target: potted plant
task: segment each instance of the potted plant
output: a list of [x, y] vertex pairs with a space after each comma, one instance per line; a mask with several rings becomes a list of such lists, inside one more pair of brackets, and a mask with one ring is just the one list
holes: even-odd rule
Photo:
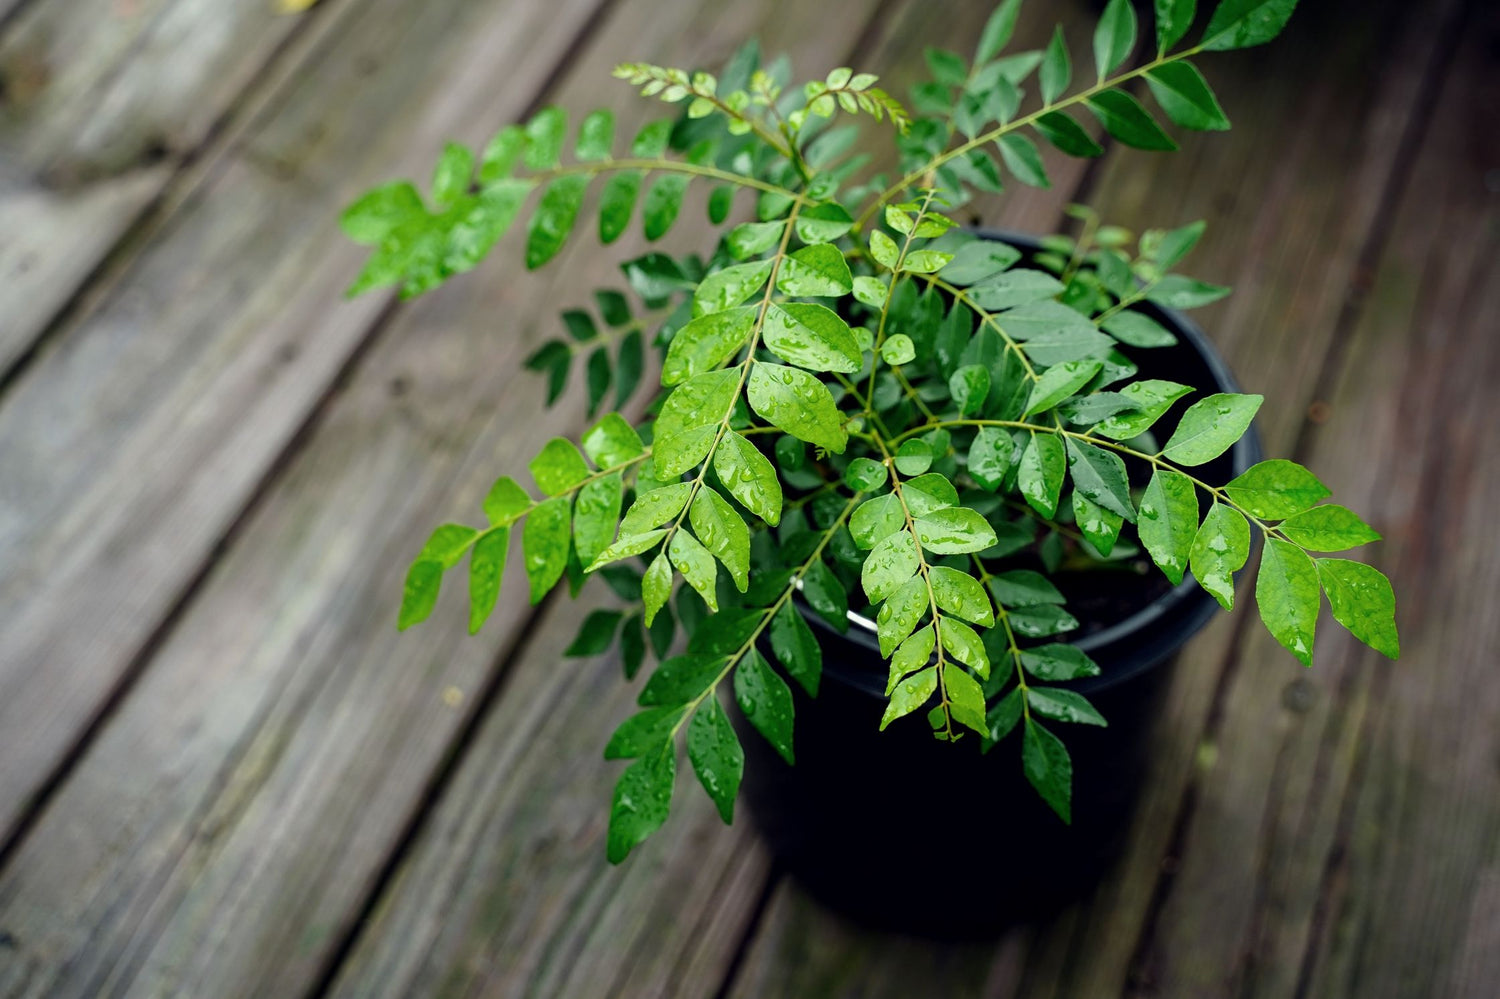
[[[707, 218], [720, 227], [753, 197], [753, 219], [730, 226], [705, 256], [652, 252], [621, 265], [641, 309], [619, 290], [595, 291], [596, 310], [563, 313], [572, 341], [550, 341], [529, 360], [557, 398], [582, 353], [591, 418], [613, 388], [617, 407], [638, 395], [651, 331], [661, 376], [639, 423], [609, 412], [580, 438], [543, 441], [529, 464], [534, 490], [502, 476], [484, 499], [485, 526], [439, 525], [409, 568], [398, 623], [403, 630], [430, 615], [444, 575], [467, 557], [471, 631], [478, 631], [495, 605], [513, 533], [522, 547], [532, 601], [600, 575], [626, 606], [588, 614], [569, 654], [592, 655], [618, 644], [627, 680], [655, 657], [634, 713], [603, 744], [606, 758], [626, 760], [612, 803], [606, 853], [618, 863], [668, 818], [680, 749], [727, 823], [752, 754], [747, 788], [776, 854], [829, 899], [889, 923], [951, 928], [1000, 911], [1003, 891], [1028, 901], [1096, 869], [1123, 820], [1160, 666], [1219, 604], [1230, 608], [1255, 535], [1264, 540], [1254, 591], [1261, 618], [1280, 643], [1310, 666], [1322, 593], [1340, 625], [1392, 658], [1398, 653], [1391, 584], [1372, 566], [1326, 556], [1379, 538], [1305, 469], [1289, 460], [1260, 461], [1251, 423], [1262, 397], [1241, 393], [1199, 331], [1176, 311], [1215, 301], [1229, 291], [1173, 272], [1203, 232], [1201, 223], [1132, 235], [1075, 206], [1076, 234], [1039, 239], [963, 230], [950, 214], [974, 192], [1048, 183], [1037, 140], [1077, 157], [1102, 153], [1079, 111], [1124, 145], [1169, 151], [1175, 143], [1130, 87], [1142, 83], [1168, 121], [1185, 129], [1226, 129], [1229, 123], [1193, 58], [1270, 41], [1289, 19], [1295, 0], [1221, 0], [1196, 45], [1179, 47], [1194, 17], [1194, 0], [1156, 0], [1154, 53], [1127, 69], [1139, 27], [1129, 0], [1109, 1], [1093, 36], [1094, 73], [1078, 88], [1060, 29], [1045, 50], [1006, 54], [1020, 0], [1004, 0], [988, 21], [972, 59], [929, 49], [933, 80], [913, 89], [913, 111], [847, 67], [795, 88], [782, 61], [762, 67], [751, 44], [719, 76], [635, 63], [615, 74], [683, 112], [644, 126], [622, 150], [607, 110], [583, 117], [567, 158], [568, 116], [556, 107], [500, 131], [480, 153], [450, 143], [438, 161], [427, 200], [405, 181], [372, 189], [343, 214], [347, 234], [376, 248], [350, 293], [392, 284], [411, 297], [475, 266], [539, 191], [526, 234], [525, 265], [540, 268], [562, 249], [597, 178], [599, 238], [613, 243], [639, 214], [648, 241], [671, 230], [691, 185], [707, 188]], [[895, 136], [900, 177], [868, 176], [856, 126], [873, 122]], [[932, 812], [954, 816], [962, 833], [933, 839]], [[926, 877], [890, 878], [891, 864], [923, 864]]]

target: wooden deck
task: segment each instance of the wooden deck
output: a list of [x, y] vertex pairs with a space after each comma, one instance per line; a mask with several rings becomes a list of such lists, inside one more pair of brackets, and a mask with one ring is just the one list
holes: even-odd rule
[[[1387, 535], [1374, 556], [1396, 584], [1405, 657], [1393, 665], [1328, 628], [1314, 669], [1302, 672], [1243, 611], [1216, 621], [1181, 657], [1154, 744], [1153, 771], [1122, 862], [1095, 894], [1056, 918], [984, 945], [938, 946], [865, 933], [830, 917], [774, 871], [747, 824], [724, 828], [702, 795], [682, 793], [672, 822], [621, 869], [606, 866], [602, 842], [614, 768], [599, 761], [603, 741], [634, 699], [615, 662], [561, 660], [579, 611], [557, 600], [532, 610], [512, 584], [484, 635], [469, 640], [454, 602], [422, 630], [398, 636], [392, 625], [404, 564], [437, 519], [469, 516], [494, 475], [520, 466], [540, 433], [579, 430], [582, 402], [572, 395], [540, 417], [543, 387], [517, 363], [557, 327], [557, 268], [523, 277], [514, 238], [479, 272], [413, 304], [340, 297], [362, 256], [335, 231], [336, 212], [360, 188], [395, 174], [425, 174], [445, 136], [475, 141], [545, 103], [646, 112], [606, 71], [620, 59], [716, 65], [748, 34], [813, 73], [841, 63], [879, 71], [903, 95], [929, 43], [969, 49], [989, 6], [912, 0], [325, 0], [300, 15], [279, 14], [272, 0], [0, 0], [0, 996], [981, 996], [1490, 997], [1500, 994], [1500, 538], [1494, 511], [1500, 485], [1500, 7], [1482, 0], [1306, 0], [1281, 41], [1204, 64], [1236, 126], [1165, 157], [1116, 148], [1098, 164], [1056, 163], [1056, 188], [979, 203], [977, 220], [1045, 232], [1078, 197], [1125, 226], [1211, 222], [1191, 270], [1237, 292], [1200, 316], [1249, 389], [1267, 394], [1260, 425], [1269, 451], [1303, 460]], [[1091, 21], [1088, 0], [1030, 4], [1020, 32], [1035, 44], [1055, 20]], [[609, 281], [615, 258], [584, 236], [564, 252], [575, 271]]]

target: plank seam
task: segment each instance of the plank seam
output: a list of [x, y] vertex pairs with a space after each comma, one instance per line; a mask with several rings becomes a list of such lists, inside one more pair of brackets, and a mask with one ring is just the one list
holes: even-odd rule
[[[175, 218], [178, 210], [190, 200], [192, 193], [215, 177], [214, 161], [229, 151], [244, 133], [237, 125], [250, 123], [278, 94], [273, 80], [320, 19], [337, 18], [361, 0], [338, 4], [324, 1], [299, 14], [299, 26], [275, 44], [260, 65], [251, 73], [240, 93], [226, 104], [197, 142], [175, 154], [164, 148], [144, 158], [134, 169], [115, 174], [114, 179], [171, 161], [171, 172], [156, 192], [141, 205], [93, 267], [88, 270], [31, 339], [0, 373], [0, 402], [10, 390], [77, 321], [87, 317], [141, 258], [134, 251], [157, 231]], [[16, 15], [15, 11], [0, 23], [0, 39]], [[25, 8], [41, 0], [22, 0], [17, 9]], [[307, 54], [311, 61], [316, 49]], [[271, 92], [260, 93], [268, 85]]]
[[[1341, 371], [1365, 304], [1365, 285], [1390, 242], [1399, 205], [1414, 172], [1416, 160], [1445, 76], [1474, 0], [1462, 0], [1441, 27], [1423, 70], [1419, 91], [1403, 130], [1361, 251], [1314, 384], [1312, 399], [1327, 396]], [[1146, 965], [1174, 877], [1169, 858], [1180, 856], [1201, 797], [1201, 777], [1194, 777], [1184, 790], [1167, 850], [1130, 963], [1122, 995], [1142, 985], [1147, 977]], [[1346, 793], [1309, 929], [1308, 946], [1299, 975], [1296, 999], [1305, 999], [1313, 958], [1329, 917], [1326, 889], [1343, 854], [1353, 822], [1351, 794]], [[1218, 679], [1200, 741], [1213, 741], [1225, 723], [1229, 690], [1237, 677], [1242, 659], [1241, 651], [1251, 614], [1242, 613], [1232, 635], [1230, 650]], [[1292, 460], [1304, 461], [1316, 442], [1317, 424], [1305, 419], [1291, 449]], [[1358, 754], [1350, 784], [1351, 792], [1368, 754]], [[1374, 699], [1364, 722], [1368, 725], [1378, 699]], [[1244, 970], [1248, 980], [1253, 963]]]

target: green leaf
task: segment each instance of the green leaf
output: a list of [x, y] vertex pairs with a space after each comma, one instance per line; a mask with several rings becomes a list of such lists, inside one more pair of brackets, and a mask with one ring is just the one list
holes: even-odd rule
[[1000, 572], [989, 579], [989, 587], [995, 598], [1003, 606], [1009, 608], [1025, 607], [1046, 604], [1061, 604], [1065, 602], [1065, 597], [1046, 576], [1032, 570], [1019, 569]]
[[724, 564], [739, 591], [744, 592], [748, 585], [750, 550], [750, 536], [748, 527], [734, 508], [713, 489], [705, 485], [699, 488], [690, 508], [689, 517], [694, 532], [705, 547]]
[[859, 457], [854, 459], [844, 471], [843, 478], [846, 485], [856, 492], [871, 492], [885, 485], [888, 478], [888, 471], [885, 465], [866, 457]]
[[1034, 142], [1024, 135], [1013, 132], [1000, 137], [997, 141], [1001, 156], [1007, 168], [1021, 183], [1043, 189], [1050, 189], [1051, 185], [1040, 152]]
[[821, 561], [814, 561], [808, 568], [803, 577], [802, 595], [816, 612], [835, 629], [843, 633], [848, 627], [848, 602], [847, 595], [837, 576]]
[[821, 649], [809, 625], [789, 600], [773, 616], [769, 629], [770, 643], [777, 659], [787, 671], [811, 696], [816, 697], [819, 689], [822, 666]]
[[922, 440], [908, 440], [901, 445], [893, 459], [897, 472], [906, 476], [914, 476], [922, 474], [930, 468], [932, 461], [931, 448]]
[[813, 375], [795, 368], [755, 361], [752, 365], [748, 389], [750, 407], [759, 415], [783, 431], [834, 453], [842, 453], [848, 441], [841, 415], [826, 386]]
[[1066, 154], [1077, 157], [1097, 157], [1103, 155], [1104, 150], [1082, 127], [1075, 119], [1062, 111], [1053, 111], [1042, 115], [1033, 122], [1033, 126], [1047, 141]]
[[886, 286], [879, 278], [872, 276], [858, 276], [853, 279], [853, 294], [856, 300], [872, 308], [877, 309], [882, 308], [887, 296]]
[[891, 270], [895, 269], [900, 257], [900, 250], [892, 239], [884, 233], [878, 230], [873, 230], [870, 234], [869, 244], [872, 257], [879, 264]]
[[1079, 622], [1061, 607], [1049, 604], [1043, 604], [1031, 607], [1017, 609], [1010, 612], [1009, 619], [1013, 629], [1019, 634], [1029, 637], [1044, 637], [1074, 630], [1079, 627]]
[[434, 608], [440, 589], [444, 566], [439, 562], [418, 558], [409, 568], [404, 584], [402, 601], [398, 615], [397, 630], [402, 631], [427, 619]]
[[671, 705], [663, 707], [650, 708], [632, 715], [619, 725], [605, 747], [604, 756], [606, 760], [639, 758], [653, 751], [670, 752], [670, 739], [674, 730], [684, 713], [683, 705]]
[[894, 366], [910, 363], [916, 356], [915, 344], [908, 335], [899, 333], [889, 336], [881, 345], [881, 357], [888, 364]]
[[590, 566], [602, 551], [610, 545], [614, 538], [623, 496], [623, 484], [621, 475], [617, 473], [592, 481], [580, 489], [575, 504], [573, 529], [575, 550], [582, 565]]
[[1005, 271], [971, 287], [967, 293], [973, 303], [982, 309], [993, 312], [1012, 308], [1016, 306], [1051, 298], [1064, 290], [1064, 285], [1051, 275], [1039, 270], [1017, 268]]
[[657, 177], [647, 192], [642, 206], [643, 230], [647, 241], [656, 241], [670, 229], [679, 215], [684, 195], [691, 179], [688, 174], [668, 173]]
[[794, 707], [791, 692], [783, 679], [773, 670], [755, 648], [751, 647], [735, 671], [734, 686], [736, 700], [744, 716], [767, 740], [789, 764], [794, 763], [793, 738]]
[[1109, 0], [1096, 28], [1093, 40], [1093, 49], [1099, 81], [1103, 81], [1106, 76], [1126, 60], [1135, 44], [1137, 29], [1137, 19], [1130, 0]]
[[724, 655], [691, 652], [664, 660], [649, 679], [638, 696], [638, 703], [643, 706], [678, 706], [690, 703], [708, 691], [718, 679], [727, 661]]
[[1321, 552], [1341, 551], [1368, 543], [1381, 540], [1381, 536], [1352, 511], [1340, 505], [1330, 504], [1315, 507], [1292, 517], [1278, 527], [1288, 540], [1306, 549]]
[[778, 244], [783, 234], [786, 223], [784, 219], [776, 221], [742, 224], [731, 230], [725, 238], [727, 249], [732, 257], [742, 260], [765, 252]]
[[588, 176], [569, 175], [556, 178], [544, 191], [530, 224], [525, 255], [525, 265], [529, 271], [538, 268], [550, 260], [559, 252], [573, 227], [588, 183]]
[[977, 580], [965, 573], [945, 566], [934, 566], [929, 571], [929, 581], [933, 596], [939, 608], [947, 613], [979, 625], [987, 627], [994, 624], [994, 615], [989, 597]]
[[1180, 583], [1188, 566], [1192, 547], [1199, 526], [1196, 487], [1187, 477], [1177, 472], [1159, 468], [1154, 472], [1141, 500], [1138, 532], [1142, 543], [1154, 561], [1174, 586]]
[[682, 574], [684, 578], [701, 597], [711, 611], [717, 612], [718, 608], [715, 583], [717, 571], [713, 557], [707, 549], [683, 530], [679, 529], [673, 533], [668, 546], [668, 554], [672, 563]]
[[1147, 72], [1147, 83], [1159, 104], [1173, 122], [1182, 127], [1200, 130], [1228, 130], [1230, 123], [1201, 73], [1192, 64], [1185, 61], [1165, 63]]
[[982, 736], [989, 734], [989, 727], [986, 720], [985, 700], [983, 691], [978, 682], [959, 666], [950, 662], [943, 666], [943, 679], [949, 701], [949, 706], [953, 719], [970, 728]]
[[628, 227], [643, 178], [641, 171], [619, 171], [609, 176], [601, 191], [599, 205], [599, 240], [607, 245], [615, 241]]
[[1144, 348], [1171, 346], [1177, 342], [1176, 336], [1159, 323], [1142, 313], [1130, 310], [1126, 310], [1110, 316], [1100, 323], [1100, 327], [1126, 345]]
[[1196, 0], [1155, 0], [1156, 30], [1159, 52], [1165, 52], [1181, 38], [1191, 26], [1195, 14]]
[[536, 458], [529, 463], [529, 469], [542, 492], [548, 496], [557, 496], [568, 491], [588, 477], [590, 473], [583, 457], [571, 442], [562, 438], [554, 438], [548, 441]]
[[940, 630], [941, 644], [946, 651], [961, 662], [972, 667], [983, 676], [988, 676], [990, 664], [982, 641], [974, 630], [959, 620], [945, 617], [941, 623]]
[[1220, 393], [1203, 398], [1189, 407], [1161, 454], [1175, 463], [1191, 466], [1204, 464], [1222, 454], [1244, 435], [1263, 401], [1263, 395]]
[[726, 184], [715, 187], [710, 194], [707, 205], [707, 212], [710, 222], [715, 225], [722, 224], [728, 216], [732, 208], [735, 189], [731, 186]]
[[1394, 594], [1389, 580], [1375, 568], [1355, 561], [1332, 558], [1315, 559], [1318, 577], [1328, 598], [1334, 618], [1359, 640], [1392, 659], [1399, 658], [1399, 638], [1394, 619]]
[[1310, 666], [1312, 662], [1316, 624], [1319, 610], [1319, 578], [1312, 559], [1299, 548], [1280, 539], [1268, 538], [1257, 575], [1256, 600], [1262, 620], [1273, 636], [1305, 665]]
[[[654, 558], [643, 577], [642, 588], [644, 611], [644, 621], [648, 627], [653, 623], [658, 613], [666, 604], [671, 594], [673, 575], [672, 568], [666, 552], [661, 552]], [[665, 532], [651, 532], [659, 537], [664, 536]]]
[[919, 564], [919, 557], [916, 543], [911, 534], [905, 531], [898, 531], [883, 538], [871, 550], [862, 567], [861, 580], [868, 600], [873, 603], [883, 600], [916, 574]]
[[735, 355], [744, 345], [754, 327], [758, 310], [756, 306], [745, 306], [698, 317], [685, 324], [672, 338], [662, 369], [662, 384], [668, 386], [677, 385], [695, 376], [718, 368]]
[[1124, 91], [1112, 89], [1091, 96], [1084, 101], [1108, 132], [1122, 143], [1139, 149], [1167, 151], [1175, 150], [1177, 146], [1136, 99]]
[[920, 250], [908, 252], [902, 261], [901, 271], [905, 273], [925, 274], [938, 272], [952, 260], [952, 255], [934, 250]]
[[481, 185], [488, 185], [508, 177], [527, 144], [526, 130], [520, 126], [512, 124], [501, 128], [487, 145], [481, 157], [478, 178]]
[[1159, 280], [1147, 295], [1148, 300], [1158, 305], [1175, 309], [1187, 309], [1196, 308], [1219, 300], [1231, 293], [1229, 288], [1170, 273]]
[[1017, 686], [991, 708], [987, 716], [988, 732], [984, 751], [988, 751], [991, 746], [1003, 739], [1012, 731], [1023, 716], [1024, 704], [1022, 687]]
[[567, 130], [567, 115], [563, 109], [556, 107], [547, 107], [538, 112], [525, 127], [527, 141], [524, 148], [524, 160], [528, 169], [536, 171], [548, 170], [557, 166]]
[[1202, 49], [1210, 51], [1236, 49], [1254, 46], [1270, 41], [1280, 33], [1295, 8], [1297, 0], [1222, 0], [1211, 18], [1200, 45]]
[[806, 303], [789, 303], [768, 305], [762, 331], [763, 341], [770, 350], [785, 361], [809, 370], [851, 373], [859, 371], [863, 363], [862, 355], [847, 323], [831, 310], [821, 305]]
[[1021, 654], [1022, 663], [1029, 673], [1043, 681], [1060, 682], [1096, 676], [1102, 671], [1086, 653], [1075, 646], [1061, 643], [1051, 643], [1023, 650]]
[[623, 672], [627, 680], [633, 680], [644, 660], [645, 652], [645, 634], [640, 613], [627, 618], [621, 631], [620, 640]]
[[777, 287], [782, 293], [792, 296], [816, 296], [835, 297], [849, 294], [852, 290], [853, 278], [842, 253], [831, 244], [815, 244], [795, 251], [783, 260], [777, 278]]
[[1031, 709], [1044, 717], [1061, 721], [1105, 727], [1107, 723], [1103, 717], [1082, 695], [1070, 690], [1046, 687], [1033, 687], [1028, 689], [1027, 700]]
[[623, 616], [622, 612], [615, 610], [594, 610], [587, 615], [573, 641], [563, 653], [565, 657], [588, 657], [600, 654], [609, 648], [617, 628]]
[[1165, 414], [1174, 402], [1193, 391], [1190, 386], [1163, 380], [1146, 380], [1132, 383], [1121, 389], [1121, 393], [1135, 403], [1139, 412], [1118, 414], [1093, 427], [1092, 433], [1115, 440], [1129, 440], [1143, 433]]
[[1101, 556], [1108, 557], [1113, 550], [1123, 523], [1121, 516], [1097, 504], [1075, 489], [1071, 497], [1076, 525]]
[[1055, 102], [1067, 88], [1071, 78], [1071, 64], [1068, 50], [1061, 25], [1058, 25], [1052, 38], [1047, 47], [1040, 67], [1039, 78], [1043, 103], [1049, 105]]
[[1172, 230], [1167, 231], [1151, 230], [1141, 236], [1142, 255], [1150, 255], [1161, 268], [1172, 267], [1188, 254], [1197, 243], [1206, 229], [1205, 221], [1199, 220]]
[[962, 87], [967, 79], [967, 67], [961, 57], [952, 52], [928, 46], [923, 52], [930, 71], [937, 82], [945, 86]]
[[962, 506], [934, 511], [916, 520], [913, 526], [922, 547], [931, 552], [942, 555], [965, 554], [981, 551], [995, 544], [997, 540], [994, 530], [985, 518], [974, 510]]
[[902, 496], [910, 512], [913, 517], [922, 517], [936, 510], [957, 506], [959, 501], [956, 490], [950, 481], [940, 473], [930, 472], [907, 481], [904, 486]]
[[1285, 519], [1308, 509], [1331, 494], [1328, 488], [1303, 466], [1285, 459], [1269, 459], [1256, 464], [1227, 484], [1224, 490], [1232, 500], [1253, 516], [1268, 519]]
[[1048, 368], [1033, 386], [1027, 406], [1022, 415], [1026, 417], [1052, 408], [1087, 384], [1103, 368], [1100, 361], [1071, 361]]
[[417, 561], [430, 561], [438, 563], [443, 569], [451, 568], [461, 559], [479, 534], [477, 530], [466, 525], [454, 524], [442, 524], [434, 530], [417, 557]]
[[607, 858], [611, 864], [620, 864], [633, 848], [641, 843], [664, 823], [669, 813], [675, 773], [675, 753], [668, 747], [662, 751], [648, 753], [625, 770], [615, 788], [607, 840]]
[[851, 535], [858, 546], [869, 549], [886, 537], [905, 527], [905, 515], [899, 499], [891, 492], [866, 501], [855, 509], [849, 524]]
[[[590, 572], [608, 563], [643, 553], [651, 548], [666, 534], [666, 530], [652, 530], [636, 534], [623, 534], [612, 544], [599, 553], [585, 569]], [[667, 582], [671, 583], [669, 572]]]
[[852, 227], [853, 219], [849, 212], [836, 202], [826, 202], [807, 206], [798, 216], [795, 223], [795, 231], [798, 238], [808, 244], [828, 243], [839, 238], [849, 232]]
[[[942, 279], [958, 286], [972, 285], [987, 279], [1011, 266], [1020, 259], [1020, 252], [1007, 244], [991, 240], [977, 239], [960, 247], [952, 259], [939, 274]], [[882, 292], [881, 303], [885, 299]]]
[[530, 583], [530, 599], [532, 604], [538, 603], [561, 577], [567, 564], [570, 547], [571, 507], [569, 497], [562, 496], [546, 501], [537, 506], [526, 520], [523, 533], [524, 567]]
[[1040, 434], [1033, 432], [1022, 454], [1018, 468], [1018, 486], [1023, 496], [1032, 507], [1045, 518], [1050, 519], [1055, 516], [1068, 461], [1062, 444], [1053, 434]]
[[1233, 573], [1242, 568], [1248, 558], [1251, 538], [1248, 524], [1244, 516], [1229, 506], [1215, 502], [1205, 516], [1191, 547], [1190, 560], [1191, 571], [1203, 589], [1209, 593], [1227, 610], [1232, 609], [1234, 601]]
[[905, 583], [887, 598], [877, 614], [876, 621], [881, 654], [887, 657], [906, 639], [929, 608], [929, 602], [926, 585], [923, 580], [914, 578]]
[[1135, 512], [1130, 496], [1128, 480], [1123, 462], [1117, 454], [1068, 437], [1066, 444], [1070, 472], [1075, 488], [1090, 500], [1127, 521], [1135, 522]]
[[888, 699], [903, 678], [929, 664], [936, 644], [936, 632], [931, 624], [917, 631], [899, 645], [891, 659], [888, 679], [885, 694]]
[[582, 450], [598, 468], [605, 469], [618, 467], [643, 454], [645, 450], [639, 436], [631, 425], [619, 413], [608, 413], [581, 438]]
[[1009, 433], [998, 427], [987, 426], [980, 429], [969, 450], [967, 467], [971, 477], [985, 490], [993, 492], [1003, 484], [1011, 466], [1014, 452], [1014, 445]]
[[410, 182], [400, 181], [377, 187], [365, 193], [345, 210], [340, 218], [340, 225], [345, 234], [355, 242], [368, 245], [377, 244], [404, 223], [426, 219], [427, 213], [420, 195]]
[[979, 415], [984, 409], [991, 388], [991, 378], [988, 368], [981, 365], [973, 364], [959, 367], [951, 376], [948, 383], [949, 391], [961, 417], [970, 417]]
[[976, 66], [987, 62], [1001, 52], [1012, 38], [1022, 0], [1003, 0], [990, 15], [981, 33], [974, 60]]
[[912, 712], [923, 706], [937, 689], [937, 671], [935, 667], [928, 667], [904, 679], [894, 688], [879, 728], [882, 732], [891, 722]]
[[1063, 743], [1039, 723], [1028, 718], [1024, 728], [1022, 749], [1023, 769], [1028, 780], [1044, 800], [1065, 823], [1071, 823], [1071, 786], [1072, 770], [1071, 759]]
[[608, 351], [603, 345], [591, 352], [587, 360], [586, 368], [587, 372], [588, 414], [592, 418], [608, 391], [612, 376]]
[[687, 748], [689, 759], [704, 789], [716, 806], [725, 824], [732, 823], [734, 804], [743, 775], [744, 754], [736, 734], [717, 698], [709, 696], [696, 711], [688, 727]]
[[490, 615], [498, 599], [508, 547], [510, 530], [506, 527], [495, 527], [481, 535], [472, 548], [470, 559], [470, 611], [469, 628], [470, 634], [476, 634]]
[[779, 479], [770, 461], [747, 439], [732, 431], [725, 434], [714, 455], [714, 468], [721, 482], [740, 503], [771, 526], [776, 526], [780, 520], [783, 496]]
[[654, 461], [657, 479], [673, 479], [703, 460], [712, 446], [717, 427], [735, 403], [740, 382], [740, 370], [728, 369], [709, 372], [690, 379], [675, 388], [663, 406], [655, 424]]
[[677, 482], [646, 491], [638, 495], [620, 524], [621, 536], [635, 535], [661, 525], [674, 518], [683, 509], [692, 491], [692, 483]]
[[580, 125], [575, 147], [575, 156], [579, 161], [586, 162], [606, 160], [610, 158], [614, 131], [614, 114], [607, 110], [601, 109], [592, 112], [585, 117]]
[[695, 318], [721, 312], [739, 305], [748, 299], [764, 285], [770, 274], [773, 264], [769, 259], [726, 267], [709, 275], [699, 284], [694, 296], [692, 310]]
[[644, 369], [644, 350], [640, 330], [630, 330], [621, 340], [617, 358], [616, 379], [616, 406], [622, 406], [633, 394], [639, 382]]

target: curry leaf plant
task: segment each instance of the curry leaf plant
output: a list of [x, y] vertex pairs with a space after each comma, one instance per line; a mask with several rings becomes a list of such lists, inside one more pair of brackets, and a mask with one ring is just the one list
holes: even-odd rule
[[[445, 575], [467, 559], [471, 630], [479, 630], [495, 605], [509, 546], [520, 544], [532, 600], [601, 575], [621, 606], [588, 614], [568, 654], [593, 655], [618, 645], [627, 678], [657, 662], [604, 754], [628, 762], [615, 791], [606, 850], [617, 863], [666, 820], [680, 748], [725, 821], [731, 820], [745, 757], [720, 698], [730, 697], [779, 755], [795, 762], [793, 684], [816, 697], [824, 655], [810, 613], [842, 633], [855, 612], [872, 621], [889, 673], [881, 725], [927, 725], [937, 739], [991, 748], [1015, 735], [1024, 774], [1064, 821], [1070, 817], [1071, 760], [1060, 732], [1107, 721], [1069, 683], [1100, 670], [1068, 637], [1079, 627], [1053, 577], [1067, 564], [1150, 558], [1173, 585], [1190, 576], [1227, 609], [1256, 531], [1265, 539], [1253, 593], [1265, 626], [1301, 663], [1311, 664], [1321, 597], [1355, 638], [1395, 657], [1392, 587], [1374, 567], [1329, 555], [1379, 538], [1300, 464], [1269, 459], [1224, 484], [1198, 474], [1244, 435], [1263, 399], [1139, 376], [1135, 359], [1176, 340], [1146, 304], [1185, 309], [1215, 301], [1229, 290], [1174, 272], [1203, 232], [1201, 223], [1133, 235], [1076, 207], [1077, 235], [1052, 237], [1032, 256], [958, 228], [950, 213], [975, 193], [1049, 184], [1039, 142], [1076, 156], [1098, 156], [1100, 131], [1129, 147], [1174, 149], [1170, 129], [1225, 129], [1230, 124], [1194, 60], [1206, 52], [1263, 44], [1281, 31], [1295, 0], [1222, 0], [1196, 44], [1179, 46], [1194, 17], [1194, 2], [1158, 2], [1154, 37], [1143, 34], [1128, 0], [1110, 0], [1091, 43], [1095, 66], [1073, 66], [1060, 31], [1044, 51], [1007, 52], [1020, 0], [1005, 0], [989, 20], [972, 58], [930, 49], [933, 79], [914, 88], [911, 110], [847, 67], [793, 87], [784, 61], [761, 67], [755, 46], [744, 47], [721, 76], [634, 63], [615, 74], [682, 113], [619, 138], [610, 112], [594, 111], [575, 124], [557, 107], [502, 130], [480, 151], [448, 145], [425, 195], [405, 181], [373, 189], [344, 213], [345, 231], [376, 248], [351, 292], [392, 284], [414, 296], [475, 265], [530, 205], [523, 259], [530, 269], [554, 259], [580, 221], [590, 185], [600, 241], [611, 244], [636, 223], [655, 242], [678, 222], [689, 187], [705, 187], [709, 222], [726, 227], [706, 257], [655, 250], [621, 265], [630, 292], [606, 288], [562, 316], [566, 333], [530, 358], [556, 399], [581, 355], [589, 409], [633, 399], [656, 349], [661, 384], [638, 421], [609, 411], [577, 441], [547, 440], [529, 466], [533, 487], [503, 476], [483, 500], [484, 526], [440, 525], [410, 567], [398, 620], [405, 629], [430, 615]], [[870, 176], [855, 143], [860, 124], [895, 137], [900, 177]]]

